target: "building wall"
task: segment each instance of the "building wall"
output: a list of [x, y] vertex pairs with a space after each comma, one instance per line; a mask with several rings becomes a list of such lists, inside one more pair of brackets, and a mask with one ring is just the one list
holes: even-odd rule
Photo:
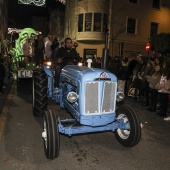
[[8, 12], [7, 14], [8, 10], [7, 8], [8, 2], [8, 0], [0, 0], [0, 54], [4, 55], [6, 50], [5, 49], [4, 47], [6, 46], [6, 42], [4, 41], [7, 35], [7, 32], [8, 28], [7, 30], [8, 20]]
[[7, 14], [8, 10], [7, 8], [8, 2], [8, 0], [0, 0], [0, 39], [3, 40], [7, 34], [7, 30], [8, 18], [8, 12]]
[[[146, 55], [145, 48], [145, 44], [149, 41], [150, 35], [151, 22], [155, 22], [159, 24], [158, 29], [158, 33], [164, 32], [168, 32], [170, 31], [170, 27], [169, 23], [170, 19], [170, 2], [167, 0], [162, 0], [161, 3], [160, 9], [156, 9], [152, 8], [152, 0], [142, 1], [143, 0], [138, 0], [138, 4], [129, 3], [128, 0], [122, 0], [122, 10], [117, 4], [121, 5], [119, 0], [114, 0], [114, 4], [112, 4], [112, 21], [121, 21], [121, 23], [124, 24], [125, 29], [126, 27], [126, 23], [127, 17], [136, 18], [137, 20], [137, 33], [135, 34], [130, 34], [126, 33], [126, 31], [123, 32], [118, 36], [114, 39], [110, 35], [110, 47], [111, 55], [118, 55], [119, 53], [119, 48], [115, 48], [113, 45], [117, 42], [124, 42], [124, 54], [131, 51], [132, 52], [140, 52], [144, 55]], [[112, 27], [110, 27], [111, 34], [115, 35], [115, 29], [118, 33], [119, 26], [115, 24], [113, 24], [117, 22], [111, 22], [113, 23]], [[118, 15], [113, 11], [118, 11], [118, 7], [120, 9]]]
[[[160, 0], [161, 4], [159, 10], [152, 7], [152, 0], [148, 0], [146, 1], [142, 0], [138, 0], [137, 4], [130, 3], [129, 0], [117, 0], [111, 1], [101, 0], [95, 1], [97, 0], [87, 0], [85, 1], [71, 0], [67, 1], [65, 13], [65, 37], [71, 37], [74, 41], [78, 41], [79, 45], [78, 44], [77, 50], [80, 54], [80, 56], [84, 56], [84, 49], [97, 49], [97, 57], [102, 57], [102, 50], [105, 45], [105, 35], [102, 29], [102, 32], [88, 31], [78, 32], [78, 18], [79, 14], [91, 12], [93, 13], [97, 12], [106, 13], [109, 17], [108, 25], [109, 31], [109, 55], [112, 56], [119, 55], [119, 43], [123, 41], [124, 45], [123, 52], [124, 56], [128, 56], [140, 52], [144, 55], [146, 55], [145, 49], [145, 45], [149, 40], [150, 36], [151, 22], [158, 23], [158, 33], [165, 32], [169, 32], [170, 28], [170, 4], [169, 0]], [[136, 30], [135, 34], [131, 34], [126, 32], [127, 26], [127, 21], [128, 17], [136, 19]], [[92, 24], [94, 22], [92, 19]], [[103, 23], [103, 17], [102, 20]]]

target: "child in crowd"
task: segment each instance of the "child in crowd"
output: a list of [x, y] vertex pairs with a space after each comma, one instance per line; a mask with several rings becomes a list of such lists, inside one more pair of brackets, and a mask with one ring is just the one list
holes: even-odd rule
[[132, 84], [131, 84], [128, 92], [128, 96], [130, 96], [134, 97], [135, 100], [138, 100], [139, 99], [139, 95], [141, 87], [141, 83], [142, 83], [140, 72], [136, 69], [134, 69], [132, 77]]

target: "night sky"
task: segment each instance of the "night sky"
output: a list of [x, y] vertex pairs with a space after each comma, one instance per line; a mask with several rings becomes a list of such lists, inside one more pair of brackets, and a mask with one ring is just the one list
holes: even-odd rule
[[60, 2], [56, 2], [56, 0], [46, 0], [46, 7], [39, 7], [31, 5], [28, 5], [18, 4], [18, 0], [8, 0], [8, 9], [9, 27], [12, 23], [13, 26], [17, 28], [21, 28], [21, 29], [28, 26], [31, 20], [32, 16], [40, 16], [47, 17], [47, 19], [49, 15], [49, 11], [50, 11], [55, 8], [59, 7], [64, 10], [64, 4], [63, 6]]

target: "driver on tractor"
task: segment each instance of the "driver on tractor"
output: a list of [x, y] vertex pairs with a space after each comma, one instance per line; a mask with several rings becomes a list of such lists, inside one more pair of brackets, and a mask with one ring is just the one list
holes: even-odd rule
[[60, 48], [59, 49], [56, 55], [56, 62], [55, 79], [55, 87], [59, 88], [57, 87], [59, 87], [60, 74], [63, 67], [67, 65], [77, 65], [80, 60], [80, 58], [75, 48], [73, 48], [73, 43], [71, 38], [66, 38], [65, 41], [65, 46]]

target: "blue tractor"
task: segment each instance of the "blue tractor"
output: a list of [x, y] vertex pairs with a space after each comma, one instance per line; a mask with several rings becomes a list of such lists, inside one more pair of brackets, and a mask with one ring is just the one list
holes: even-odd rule
[[[54, 88], [54, 75], [52, 70], [50, 66], [44, 65], [43, 68], [34, 70], [33, 75], [33, 112], [34, 116], [44, 116], [44, 129], [42, 133], [42, 137], [44, 141], [45, 152], [47, 159], [53, 159], [59, 157], [60, 143], [59, 137], [60, 133], [70, 136], [76, 134], [96, 132], [107, 131], [111, 131], [115, 133], [115, 136], [119, 143], [126, 147], [132, 147], [138, 144], [140, 140], [141, 136], [141, 128], [139, 119], [137, 115], [133, 109], [127, 106], [123, 106], [116, 108], [117, 101], [122, 101], [124, 98], [124, 93], [117, 90], [117, 78], [115, 75], [104, 69], [91, 68], [84, 66], [77, 66], [69, 65], [64, 67], [61, 72], [60, 79], [59, 88]], [[64, 108], [68, 111], [72, 118], [68, 118], [62, 119], [56, 115], [54, 111], [47, 109], [48, 99], [52, 99], [55, 103], [59, 103], [60, 107]], [[73, 122], [78, 122], [78, 125], [74, 126]], [[70, 126], [64, 124], [67, 122], [71, 124]]]

